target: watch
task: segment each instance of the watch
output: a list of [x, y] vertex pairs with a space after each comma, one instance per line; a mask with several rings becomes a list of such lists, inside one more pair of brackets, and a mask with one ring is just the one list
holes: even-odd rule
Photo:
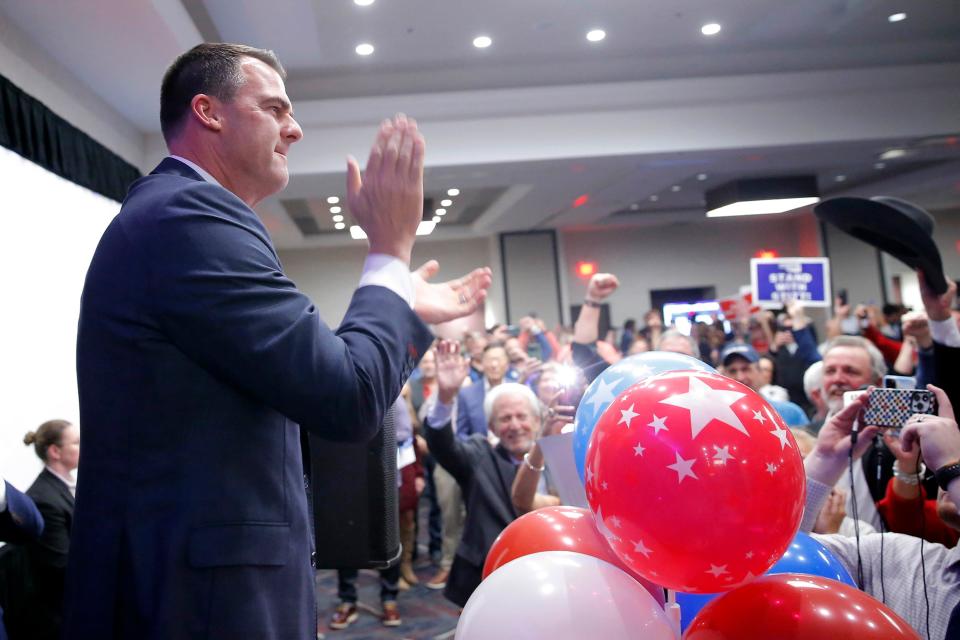
[[596, 308], [601, 308], [603, 304], [599, 302], [588, 298], [584, 300], [584, 305], [589, 307]]
[[934, 475], [939, 485], [944, 491], [948, 491], [947, 487], [952, 481], [960, 476], [960, 461], [941, 467], [934, 472]]

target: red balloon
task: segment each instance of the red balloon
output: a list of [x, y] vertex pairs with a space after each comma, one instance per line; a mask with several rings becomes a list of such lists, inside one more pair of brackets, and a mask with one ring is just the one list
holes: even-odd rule
[[804, 505], [805, 483], [802, 461], [794, 439], [779, 415], [760, 395], [740, 383], [720, 375], [693, 371], [675, 371], [651, 377], [625, 390], [603, 413], [591, 438], [586, 457], [586, 494], [599, 528], [623, 563], [639, 575], [668, 588], [689, 593], [724, 592], [764, 574], [784, 553], [799, 528]]
[[660, 605], [664, 605], [664, 594], [662, 588], [649, 582], [626, 567], [613, 552], [595, 525], [593, 517], [589, 510], [570, 506], [558, 506], [538, 509], [522, 516], [506, 527], [496, 539], [487, 555], [482, 574], [484, 579], [498, 568], [519, 557], [546, 551], [571, 551], [591, 556], [605, 561], [623, 570], [641, 583]]
[[723, 595], [709, 603], [694, 619], [684, 635], [684, 640], [767, 640], [773, 638], [780, 640], [919, 640], [920, 636], [910, 625], [885, 605], [855, 588], [823, 577], [795, 574], [781, 574], [763, 577]]

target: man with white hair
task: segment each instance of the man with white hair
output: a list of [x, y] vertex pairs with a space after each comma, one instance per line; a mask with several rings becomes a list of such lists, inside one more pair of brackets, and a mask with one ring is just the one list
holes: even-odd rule
[[[827, 421], [843, 409], [843, 396], [845, 392], [867, 388], [871, 385], [879, 385], [887, 370], [882, 354], [872, 343], [862, 337], [842, 335], [829, 340], [823, 354], [823, 374], [821, 386], [821, 396], [827, 407]], [[848, 492], [847, 513], [870, 524], [878, 530], [882, 529], [882, 522], [874, 501], [881, 499], [892, 472], [893, 457], [881, 442], [872, 448], [854, 465], [853, 487], [851, 491], [849, 475], [845, 474], [838, 484], [838, 487]], [[879, 470], [879, 480], [876, 473], [869, 474], [878, 493], [873, 493], [865, 469]]]
[[426, 417], [424, 433], [431, 452], [439, 464], [453, 476], [461, 488], [466, 501], [466, 518], [463, 536], [456, 553], [443, 595], [462, 608], [480, 582], [487, 553], [494, 540], [507, 525], [518, 517], [511, 498], [511, 487], [520, 464], [530, 464], [526, 457], [540, 432], [541, 420], [539, 401], [529, 387], [516, 383], [503, 383], [491, 389], [483, 401], [490, 435], [496, 438], [495, 445], [490, 437], [476, 433], [463, 440], [455, 436], [451, 422], [454, 401], [468, 370], [468, 362], [461, 356], [457, 343], [442, 341], [437, 346], [437, 400]]

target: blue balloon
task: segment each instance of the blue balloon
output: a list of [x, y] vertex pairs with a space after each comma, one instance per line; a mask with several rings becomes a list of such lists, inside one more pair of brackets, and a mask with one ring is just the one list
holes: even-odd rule
[[[833, 555], [829, 550], [806, 533], [799, 532], [782, 557], [767, 571], [766, 575], [793, 573], [821, 576], [857, 588], [856, 584], [847, 570]], [[692, 594], [677, 592], [677, 601], [681, 608], [681, 628], [684, 632], [702, 608], [721, 594]]]
[[579, 405], [575, 416], [573, 446], [574, 457], [580, 479], [584, 483], [585, 473], [585, 458], [590, 438], [601, 415], [619, 394], [634, 384], [650, 376], [677, 370], [693, 370], [717, 373], [715, 369], [698, 359], [682, 354], [670, 352], [653, 351], [634, 355], [626, 358], [604, 370], [587, 388]]

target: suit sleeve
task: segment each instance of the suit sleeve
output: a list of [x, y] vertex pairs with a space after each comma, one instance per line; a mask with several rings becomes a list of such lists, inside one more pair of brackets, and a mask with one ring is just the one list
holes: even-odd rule
[[44, 562], [50, 566], [60, 569], [65, 569], [67, 564], [67, 558], [70, 542], [70, 530], [68, 522], [68, 515], [63, 508], [41, 499], [37, 499], [36, 505], [42, 517], [44, 525], [43, 534], [36, 544], [40, 552]]
[[[467, 438], [474, 433], [478, 432], [477, 428], [472, 418], [473, 408], [470, 397], [472, 386], [464, 389], [458, 392], [456, 419], [456, 436], [462, 440]], [[483, 384], [482, 380], [478, 382], [472, 384]]]
[[466, 487], [472, 478], [473, 470], [471, 451], [471, 441], [463, 441], [456, 437], [453, 431], [452, 423], [449, 421], [440, 427], [433, 427], [427, 419], [425, 424], [424, 433], [430, 452], [439, 464], [452, 475], [461, 487]]
[[0, 515], [0, 541], [10, 543], [21, 544], [39, 538], [44, 530], [44, 520], [33, 500], [12, 486], [9, 482], [5, 482], [7, 508]]
[[372, 438], [413, 367], [432, 339], [429, 331], [401, 297], [381, 286], [365, 286], [356, 291], [340, 327], [333, 331], [321, 319], [316, 307], [286, 276], [259, 220], [238, 200], [227, 198], [221, 189], [203, 182], [177, 191], [155, 217], [150, 237], [146, 238], [149, 294], [163, 332], [189, 357], [208, 370], [320, 436], [333, 440], [362, 441]]
[[947, 346], [935, 341], [933, 345], [932, 379], [931, 383], [943, 389], [955, 407], [960, 406], [960, 376], [956, 375], [960, 367], [960, 348]]

